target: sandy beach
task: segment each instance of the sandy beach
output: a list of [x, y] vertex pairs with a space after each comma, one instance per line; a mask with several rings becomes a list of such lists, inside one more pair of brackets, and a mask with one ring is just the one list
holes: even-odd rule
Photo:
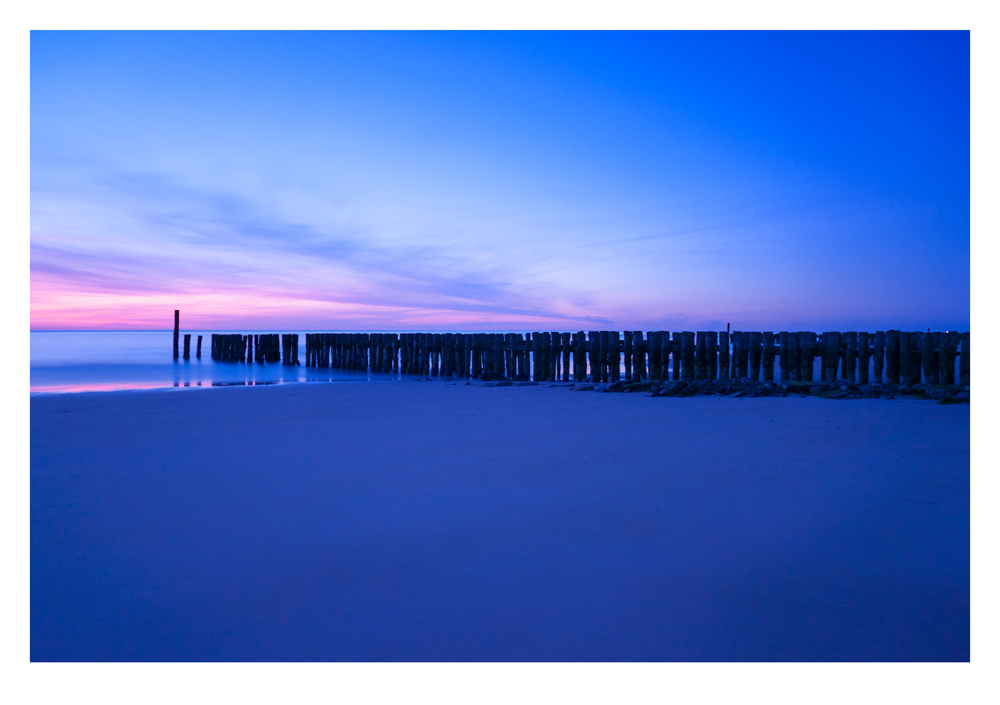
[[558, 661], [969, 660], [969, 405], [914, 400], [708, 397], [672, 398], [571, 391], [564, 386], [483, 387], [462, 382], [409, 381], [71, 394], [31, 398], [31, 660]]

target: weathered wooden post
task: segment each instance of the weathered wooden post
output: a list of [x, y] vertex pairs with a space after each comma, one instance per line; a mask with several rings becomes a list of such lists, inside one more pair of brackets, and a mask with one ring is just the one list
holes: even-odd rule
[[789, 353], [789, 337], [787, 331], [782, 331], [778, 333], [779, 351], [779, 379], [784, 382], [789, 380], [789, 364], [790, 360]]
[[610, 340], [608, 331], [599, 331], [598, 342], [599, 340], [598, 366], [601, 382], [609, 382], [609, 348]]
[[558, 333], [548, 332], [543, 332], [543, 343], [545, 350], [545, 367], [546, 375], [545, 379], [548, 381], [554, 381], [558, 379], [556, 366], [558, 359], [558, 355], [557, 348], [560, 338]]
[[880, 384], [884, 381], [883, 376], [886, 364], [886, 334], [883, 330], [874, 332], [873, 351], [873, 377], [872, 382]]
[[682, 331], [681, 356], [681, 376], [683, 380], [693, 380], [695, 377], [694, 360], [694, 341], [695, 333], [690, 331]]
[[761, 332], [749, 332], [748, 336], [749, 340], [749, 376], [753, 382], [757, 382], [760, 378], [760, 373], [762, 346], [762, 336]]
[[173, 347], [173, 358], [178, 360], [179, 356], [179, 310], [174, 310], [174, 315]]
[[843, 335], [843, 360], [842, 377], [852, 383], [856, 380], [855, 374], [857, 365], [858, 351], [858, 332], [845, 332]]
[[609, 364], [609, 382], [618, 382], [621, 378], [621, 348], [622, 344], [619, 331], [609, 331], [609, 338], [608, 356]]
[[[731, 359], [730, 352], [730, 334], [727, 330], [726, 332], [719, 332], [719, 379], [724, 380], [730, 379], [730, 363]], [[677, 378], [677, 367], [675, 362], [674, 371], [674, 377]]]
[[659, 379], [666, 381], [670, 379], [671, 348], [670, 331], [658, 331], [655, 342], [659, 357]]
[[959, 385], [964, 387], [970, 385], [971, 374], [970, 369], [970, 332], [966, 332], [961, 334], [960, 340], [961, 344], [961, 350], [959, 360]]
[[649, 369], [648, 374], [650, 380], [658, 380], [662, 378], [661, 363], [661, 352], [662, 346], [660, 341], [661, 331], [649, 331], [647, 335], [647, 345], [649, 353]]
[[629, 381], [633, 381], [632, 370], [632, 331], [625, 330], [623, 333], [624, 342], [623, 347], [624, 359], [625, 379]]
[[707, 338], [704, 331], [698, 331], [695, 335], [695, 363], [694, 367], [696, 380], [704, 380], [707, 375], [706, 351], [705, 346]]
[[858, 385], [867, 385], [870, 381], [870, 375], [869, 370], [872, 353], [870, 342], [871, 335], [867, 332], [858, 332]]
[[800, 374], [803, 381], [813, 381], [817, 343], [817, 334], [814, 332], [807, 331], [805, 332], [800, 332], [800, 362], [802, 366]]
[[955, 362], [957, 350], [958, 334], [953, 332], [945, 332], [941, 333], [940, 349], [938, 360], [939, 370], [938, 375], [939, 383], [943, 385], [954, 385], [956, 381], [955, 368]]
[[764, 381], [774, 381], [775, 346], [774, 344], [775, 338], [774, 333], [769, 331], [762, 332], [763, 344], [762, 369]]
[[747, 376], [748, 359], [747, 361], [748, 350], [744, 342], [744, 332], [740, 331], [732, 331], [731, 335], [732, 347], [732, 377], [737, 380], [742, 379]]
[[719, 352], [718, 337], [718, 332], [714, 331], [705, 331], [706, 339], [706, 360], [707, 364], [706, 375], [706, 379], [710, 380], [714, 380], [718, 379], [718, 356]]
[[183, 359], [190, 359], [191, 334], [184, 334], [184, 346]]
[[588, 360], [589, 381], [594, 382], [599, 382], [600, 378], [598, 355], [599, 357], [599, 335], [598, 331], [588, 331], [588, 342], [587, 346]]
[[561, 335], [562, 357], [562, 382], [568, 382], [570, 378], [570, 360], [572, 348], [571, 336], [571, 332], [562, 332]]
[[[650, 333], [648, 336], [650, 342], [647, 343], [651, 349], [655, 348], [655, 353], [658, 359], [658, 362], [656, 367], [655, 378], [661, 380], [669, 380], [670, 376], [670, 354], [671, 350], [670, 331], [656, 331]], [[650, 379], [653, 379], [652, 362], [650, 364]]]
[[927, 384], [938, 384], [939, 377], [938, 372], [937, 350], [940, 338], [940, 333], [932, 332], [924, 333], [922, 344], [922, 364], [924, 377]]
[[831, 331], [822, 334], [825, 344], [822, 348], [823, 354], [823, 375], [820, 379], [828, 383], [833, 383], [837, 378], [837, 371], [839, 363], [840, 343], [841, 335], [839, 331]]
[[911, 370], [912, 361], [911, 338], [910, 333], [906, 331], [899, 331], [899, 338], [900, 379], [902, 384], [911, 384], [912, 373]]
[[791, 331], [787, 333], [787, 346], [788, 364], [786, 372], [788, 376], [789, 381], [800, 381], [801, 358], [799, 336], [797, 331]]
[[470, 334], [469, 339], [470, 358], [477, 374], [472, 374], [473, 378], [481, 378], [483, 370], [482, 343], [483, 339], [481, 334]]
[[633, 379], [638, 382], [649, 378], [646, 367], [645, 345], [642, 331], [633, 331]]
[[197, 335], [197, 343], [196, 358], [199, 359], [201, 358], [202, 338], [204, 337], [201, 335]]

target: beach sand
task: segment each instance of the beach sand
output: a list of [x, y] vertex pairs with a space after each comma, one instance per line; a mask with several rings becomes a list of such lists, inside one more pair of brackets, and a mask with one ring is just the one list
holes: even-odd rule
[[31, 400], [31, 660], [667, 661], [676, 660], [969, 660], [969, 406], [907, 400], [828, 400], [813, 398], [652, 398], [644, 394], [606, 394], [540, 386], [487, 388], [460, 383], [402, 381], [34, 396]]

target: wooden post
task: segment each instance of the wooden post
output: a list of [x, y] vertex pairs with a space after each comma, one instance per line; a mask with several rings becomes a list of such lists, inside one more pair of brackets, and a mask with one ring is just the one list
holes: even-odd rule
[[748, 334], [749, 342], [749, 376], [753, 382], [757, 382], [760, 378], [760, 372], [762, 348], [762, 334], [759, 332], [751, 332]]
[[174, 315], [173, 347], [173, 358], [178, 360], [179, 356], [179, 310], [174, 310]]
[[788, 364], [786, 372], [788, 376], [789, 381], [800, 381], [801, 357], [799, 336], [797, 331], [791, 331], [787, 333], [787, 346]]
[[956, 332], [943, 332], [940, 339], [938, 361], [938, 379], [940, 384], [945, 385], [954, 385], [956, 381], [955, 376], [955, 357], [957, 350], [958, 337]]
[[560, 357], [561, 336], [559, 332], [547, 332], [545, 337], [546, 355], [546, 362], [547, 380], [556, 382], [559, 378], [559, 372], [558, 368]]
[[784, 382], [789, 381], [789, 337], [787, 331], [782, 331], [778, 333], [779, 351], [779, 379]]
[[659, 331], [656, 342], [660, 359], [660, 365], [659, 380], [670, 380], [671, 347], [670, 331]]
[[883, 383], [883, 375], [886, 368], [886, 333], [883, 331], [876, 331], [874, 335], [873, 350], [873, 378], [871, 382], [880, 384]]
[[647, 345], [649, 353], [649, 369], [648, 374], [650, 380], [657, 380], [662, 379], [661, 360], [661, 350], [662, 348], [660, 331], [649, 331], [647, 335]]
[[571, 333], [567, 332], [561, 333], [562, 355], [562, 382], [568, 382], [570, 377], [570, 356], [572, 348], [571, 347]]
[[633, 345], [633, 380], [638, 382], [648, 378], [645, 356], [645, 347], [642, 331], [633, 331], [632, 341]]
[[620, 381], [621, 377], [621, 342], [618, 331], [610, 331], [609, 336], [609, 381], [614, 383]]
[[774, 344], [775, 338], [774, 332], [762, 332], [763, 342], [762, 370], [764, 381], [774, 381], [775, 346]]
[[191, 334], [184, 334], [184, 346], [183, 359], [190, 359]]
[[838, 377], [837, 373], [839, 364], [840, 342], [841, 335], [839, 331], [831, 331], [823, 334], [825, 341], [825, 345], [823, 348], [823, 375], [822, 380], [832, 384]]
[[610, 355], [609, 351], [610, 341], [609, 331], [600, 331], [599, 341], [600, 340], [599, 366], [600, 370], [600, 382], [609, 382], [609, 361]]
[[746, 377], [748, 370], [747, 357], [748, 351], [744, 342], [744, 332], [740, 331], [732, 331], [731, 335], [732, 345], [732, 377], [737, 380]]
[[924, 334], [922, 345], [922, 364], [924, 377], [927, 384], [938, 384], [939, 382], [937, 353], [939, 345], [940, 333], [935, 333], [929, 332]]
[[852, 383], [856, 381], [856, 371], [858, 359], [858, 349], [859, 341], [857, 332], [846, 332], [843, 336], [843, 359], [842, 377]]
[[629, 381], [633, 380], [632, 373], [632, 331], [627, 330], [623, 332], [624, 343], [623, 348], [624, 357], [625, 379]]
[[683, 380], [692, 380], [695, 378], [694, 360], [695, 347], [694, 349], [694, 340], [695, 336], [694, 332], [688, 331], [682, 331], [681, 359], [681, 375]]
[[971, 377], [970, 374], [970, 332], [961, 333], [960, 342], [961, 340], [961, 349], [959, 361], [959, 382], [960, 386], [969, 386]]
[[197, 335], [197, 345], [196, 358], [199, 359], [201, 358], [202, 338], [204, 337], [201, 335]]
[[596, 331], [588, 331], [588, 340], [587, 344], [589, 381], [594, 382], [599, 382], [600, 377], [598, 357], [599, 353], [599, 333]]
[[706, 335], [704, 331], [700, 331], [695, 333], [695, 341], [694, 345], [695, 351], [695, 363], [694, 367], [696, 380], [702, 380], [706, 379], [707, 373], [707, 367], [706, 358], [707, 352], [705, 348], [706, 340]]
[[[719, 332], [719, 379], [726, 380], [730, 379], [730, 363], [731, 359], [730, 350], [730, 332]], [[674, 378], [677, 379], [677, 366], [675, 361], [674, 370]]]
[[802, 381], [813, 381], [815, 358], [817, 354], [817, 333], [807, 331], [805, 332], [800, 332], [800, 362], [802, 366], [801, 377]]
[[902, 384], [910, 384], [912, 375], [910, 368], [912, 356], [910, 346], [910, 333], [905, 331], [899, 331], [899, 356], [900, 380]]
[[706, 372], [706, 379], [710, 380], [714, 380], [718, 379], [718, 333], [715, 331], [705, 331], [706, 341], [706, 361], [707, 365]]
[[871, 342], [871, 335], [867, 332], [858, 332], [858, 385], [866, 385], [870, 383], [870, 374], [869, 370], [872, 353], [870, 342]]

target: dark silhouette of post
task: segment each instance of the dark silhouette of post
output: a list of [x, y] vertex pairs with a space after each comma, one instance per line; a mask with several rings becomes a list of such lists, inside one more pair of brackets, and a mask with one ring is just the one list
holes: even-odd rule
[[184, 334], [184, 351], [183, 358], [186, 360], [190, 359], [191, 334]]
[[179, 358], [179, 310], [174, 310], [174, 315], [173, 347], [173, 357], [175, 360]]
[[196, 358], [201, 359], [201, 353], [202, 341], [203, 335], [198, 335], [197, 339]]

